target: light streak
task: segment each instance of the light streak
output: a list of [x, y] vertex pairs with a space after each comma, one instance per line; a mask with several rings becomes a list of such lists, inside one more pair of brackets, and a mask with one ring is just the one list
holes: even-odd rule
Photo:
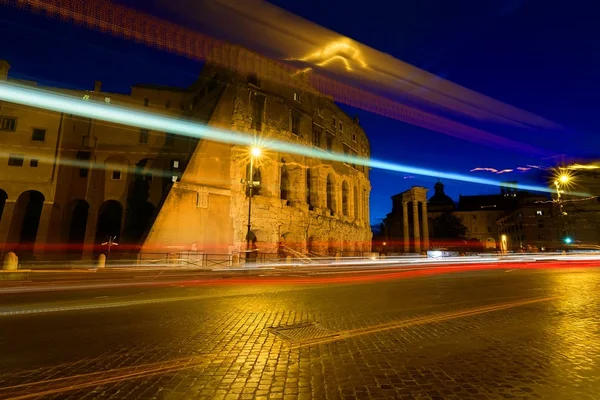
[[[258, 62], [248, 63], [239, 61], [256, 55], [237, 46], [233, 46], [194, 31], [111, 2], [99, 0], [87, 0], [83, 2], [75, 0], [0, 0], [0, 2], [73, 22], [80, 25], [194, 59], [203, 61], [244, 74], [254, 73], [261, 79], [267, 79], [284, 86], [298, 86], [299, 82], [293, 76], [311, 69], [300, 70], [289, 65], [271, 60], [266, 63]], [[530, 154], [546, 155], [545, 151], [530, 145], [508, 139], [474, 127], [411, 107], [351, 85], [345, 84], [320, 74], [312, 73], [309, 84], [304, 84], [301, 90], [330, 96], [338, 102], [454, 137], [482, 144], [502, 146]], [[461, 107], [468, 103], [476, 104], [477, 116], [483, 111], [488, 118], [497, 119], [499, 114], [503, 114], [501, 121], [555, 129], [555, 124], [523, 111], [480, 95], [473, 99], [474, 93], [444, 80], [452, 90], [441, 97], [445, 99], [458, 97], [456, 91], [460, 92]], [[438, 89], [427, 88], [436, 77], [395, 59], [396, 66], [391, 70], [406, 69], [411, 70], [421, 77], [418, 83], [431, 93], [437, 93], [433, 102], [440, 103]], [[237, 11], [254, 13], [253, 19], [261, 19], [264, 15], [256, 15], [256, 8], [265, 6], [266, 2], [251, 5], [253, 10]], [[375, 52], [365, 46], [360, 46], [366, 51]], [[244, 22], [250, 22], [247, 13]], [[390, 57], [374, 51], [380, 56]], [[238, 2], [238, 7], [246, 2]], [[324, 29], [318, 26], [312, 27], [316, 29]], [[394, 77], [395, 82], [402, 78]], [[247, 53], [241, 58], [240, 53]]]
[[[363, 68], [368, 68], [368, 64], [364, 60], [364, 58], [359, 48], [355, 46], [347, 40], [340, 40], [331, 43], [325, 46], [321, 49], [305, 57], [298, 59], [301, 61], [313, 63], [318, 66], [325, 66], [337, 60], [341, 61], [345, 66], [346, 72], [354, 71], [350, 65], [349, 60], [358, 63]], [[312, 68], [306, 68], [300, 72], [308, 72]], [[292, 61], [296, 59], [288, 59]]]
[[[104, 103], [97, 103], [74, 98], [69, 96], [6, 82], [0, 82], [0, 100], [14, 103], [58, 112], [62, 112], [124, 125], [128, 125], [152, 130], [161, 131], [236, 145], [251, 147], [256, 143], [256, 136], [241, 132], [222, 129], [189, 121], [183, 121], [178, 119]], [[440, 171], [399, 164], [388, 161], [373, 159], [368, 159], [335, 152], [331, 153], [308, 146], [271, 139], [263, 139], [261, 146], [270, 150], [313, 157], [326, 160], [341, 162], [414, 175], [419, 175], [499, 187], [504, 184], [500, 181], [483, 178], [476, 178], [457, 173]], [[523, 184], [519, 188], [527, 190], [552, 193], [551, 189], [543, 186]], [[575, 195], [588, 196], [590, 194], [571, 193]]]

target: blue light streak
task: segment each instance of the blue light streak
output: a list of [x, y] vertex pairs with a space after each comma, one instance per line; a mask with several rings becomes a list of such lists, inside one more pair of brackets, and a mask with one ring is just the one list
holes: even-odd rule
[[[244, 132], [221, 129], [202, 124], [137, 110], [115, 105], [85, 100], [62, 94], [5, 82], [0, 82], [0, 100], [33, 107], [76, 115], [134, 127], [167, 132], [236, 145], [251, 146], [257, 143], [256, 136]], [[492, 186], [502, 186], [502, 182], [496, 180], [476, 177], [450, 172], [446, 172], [404, 165], [388, 161], [373, 159], [367, 159], [335, 152], [331, 153], [324, 150], [274, 139], [261, 137], [259, 142], [261, 147], [268, 149], [287, 153], [304, 155], [320, 159], [366, 166], [373, 168], [416, 175], [459, 181]], [[519, 189], [541, 192], [553, 193], [552, 189], [543, 186], [531, 185], [519, 185]], [[589, 196], [583, 193], [570, 193], [574, 195]]]

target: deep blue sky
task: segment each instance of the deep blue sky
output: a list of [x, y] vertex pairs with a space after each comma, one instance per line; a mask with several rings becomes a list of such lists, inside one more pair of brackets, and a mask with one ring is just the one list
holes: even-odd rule
[[[470, 169], [477, 167], [511, 168], [527, 164], [554, 165], [561, 156], [593, 156], [600, 143], [597, 134], [600, 85], [600, 54], [597, 50], [600, 27], [595, 17], [600, 9], [591, 2], [499, 0], [417, 0], [353, 2], [338, 0], [271, 0], [276, 5], [409, 63], [469, 88], [558, 122], [566, 128], [565, 134], [542, 132], [525, 134], [505, 131], [506, 135], [545, 149], [559, 158], [542, 160], [498, 148], [478, 145], [356, 110], [371, 141], [373, 156], [405, 164], [468, 174]], [[54, 85], [91, 88], [94, 80], [103, 80], [105, 90], [123, 92], [137, 82], [178, 85], [186, 85], [194, 80], [200, 67], [200, 63], [59, 22], [2, 7], [0, 19], [0, 57], [12, 63], [11, 75]], [[404, 179], [406, 175], [372, 170], [371, 214], [373, 223], [390, 211], [390, 196], [414, 185], [432, 187], [436, 179], [419, 177]], [[447, 193], [455, 199], [458, 195], [496, 192], [498, 188], [446, 181]], [[527, 173], [497, 176], [481, 173], [485, 177], [524, 181], [528, 179]]]

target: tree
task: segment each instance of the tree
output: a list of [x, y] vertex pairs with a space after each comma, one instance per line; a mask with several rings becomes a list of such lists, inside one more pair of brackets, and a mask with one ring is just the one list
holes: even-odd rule
[[437, 217], [432, 219], [431, 223], [432, 227], [432, 238], [436, 239], [451, 240], [459, 240], [464, 241], [467, 233], [467, 228], [460, 219], [450, 212], [446, 212]]

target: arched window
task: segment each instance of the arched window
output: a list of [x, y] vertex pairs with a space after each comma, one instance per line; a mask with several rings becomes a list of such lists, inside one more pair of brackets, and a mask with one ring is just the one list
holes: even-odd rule
[[347, 216], [349, 213], [349, 203], [348, 205], [349, 199], [349, 187], [347, 182], [343, 180], [342, 187], [342, 209], [343, 215]]
[[355, 185], [353, 190], [354, 210], [354, 216], [355, 220], [359, 220], [360, 219], [359, 210], [359, 199], [358, 190], [356, 186]]
[[281, 177], [280, 178], [280, 199], [288, 201], [290, 200], [290, 185], [289, 174], [286, 167], [285, 160], [282, 159], [281, 169], [280, 173]]
[[248, 163], [246, 169], [246, 179], [248, 183], [246, 190], [246, 195], [249, 196], [250, 192], [250, 182], [254, 183], [253, 189], [253, 193], [252, 191], [253, 196], [260, 195], [262, 182], [261, 177], [261, 173], [260, 168], [256, 167], [256, 165], [253, 166], [253, 173], [251, 178], [250, 175], [250, 163]]
[[327, 184], [326, 188], [327, 196], [327, 207], [331, 214], [332, 216], [335, 212], [335, 183], [334, 178], [332, 174], [327, 175]]

